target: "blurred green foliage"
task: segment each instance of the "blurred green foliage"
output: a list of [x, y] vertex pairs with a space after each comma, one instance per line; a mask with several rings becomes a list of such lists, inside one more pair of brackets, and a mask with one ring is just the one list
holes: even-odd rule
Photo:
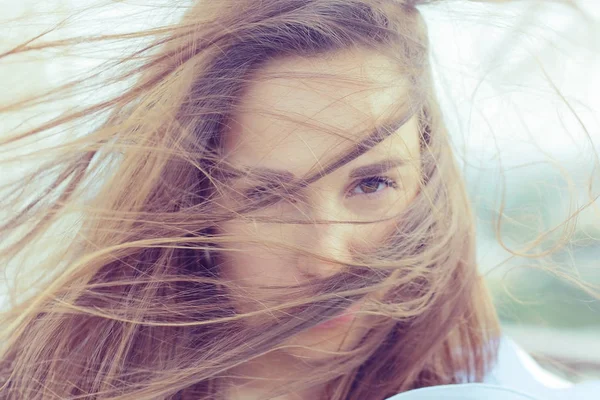
[[506, 278], [492, 280], [488, 282], [500, 319], [504, 322], [552, 327], [557, 328], [581, 328], [600, 327], [600, 300], [587, 293], [577, 285], [544, 271], [518, 268], [512, 273], [507, 274]]
[[[550, 163], [539, 163], [525, 167], [502, 171], [495, 168], [465, 170], [468, 191], [476, 210], [479, 250], [490, 253], [481, 269], [485, 272], [497, 265], [502, 265], [489, 277], [488, 282], [501, 320], [505, 322], [561, 328], [600, 327], [600, 237], [600, 200], [578, 212], [576, 211], [594, 199], [598, 186], [591, 193], [589, 183], [598, 179], [587, 164], [574, 161], [559, 168]], [[588, 294], [579, 284], [586, 284], [598, 297]], [[527, 256], [512, 256], [511, 251], [524, 252]], [[551, 271], [558, 271], [569, 278], [556, 274]], [[532, 257], [542, 253], [543, 257]]]

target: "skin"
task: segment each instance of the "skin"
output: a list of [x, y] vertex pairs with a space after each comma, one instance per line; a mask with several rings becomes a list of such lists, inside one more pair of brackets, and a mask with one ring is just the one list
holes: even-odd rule
[[[228, 163], [242, 170], [263, 167], [284, 171], [297, 179], [307, 176], [338, 156], [348, 153], [375, 128], [406, 115], [406, 107], [399, 107], [408, 100], [407, 87], [398, 66], [385, 56], [369, 50], [352, 50], [309, 59], [296, 57], [272, 61], [257, 74], [241, 99], [239, 110], [231, 121], [223, 142], [224, 156]], [[375, 248], [395, 227], [395, 219], [368, 224], [268, 224], [240, 218], [221, 225], [221, 233], [235, 236], [234, 251], [223, 252], [222, 275], [240, 288], [232, 294], [240, 313], [255, 311], [276, 303], [271, 299], [281, 293], [268, 287], [279, 285], [290, 286], [335, 274], [358, 252]], [[293, 201], [281, 201], [249, 215], [310, 220], [347, 221], [370, 221], [398, 215], [414, 197], [419, 190], [420, 162], [419, 127], [415, 116], [367, 152], [300, 191]], [[316, 327], [300, 333], [291, 339], [287, 347], [240, 367], [237, 372], [246, 377], [243, 389], [232, 387], [227, 395], [231, 400], [260, 398], [269, 390], [269, 381], [291, 379], [310, 364], [331, 356], [331, 352], [350, 349], [358, 343], [372, 323], [371, 317], [357, 312], [364, 302], [347, 314], [352, 316], [330, 327]], [[231, 181], [221, 200], [226, 207], [236, 206], [241, 193], [256, 193], [265, 184], [255, 179], [243, 177]], [[351, 178], [351, 170], [389, 159], [401, 159], [402, 163], [369, 177]], [[253, 243], [254, 238], [267, 238], [315, 253], [318, 257], [272, 246]], [[284, 399], [317, 398], [319, 387]]]

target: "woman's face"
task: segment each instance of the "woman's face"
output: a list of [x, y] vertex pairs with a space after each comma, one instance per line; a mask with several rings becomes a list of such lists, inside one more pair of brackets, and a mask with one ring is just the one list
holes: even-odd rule
[[[343, 268], [343, 263], [352, 261], [354, 252], [371, 251], [394, 229], [396, 222], [391, 216], [398, 215], [418, 192], [420, 172], [420, 137], [416, 116], [367, 152], [298, 192], [296, 201], [283, 200], [240, 218], [223, 223], [219, 228], [222, 233], [235, 236], [235, 243], [222, 256], [222, 275], [240, 287], [233, 295], [239, 312], [254, 311], [277, 304], [276, 298], [286, 292], [268, 287], [293, 286], [337, 273]], [[270, 184], [300, 179], [317, 171], [329, 162], [355, 149], [357, 144], [375, 130], [401, 120], [406, 114], [410, 100], [407, 95], [407, 87], [397, 66], [388, 58], [375, 52], [358, 50], [315, 58], [291, 58], [274, 61], [261, 70], [247, 90], [224, 138], [225, 159], [235, 168], [260, 174], [268, 180], [245, 177], [230, 180], [222, 200], [227, 207], [235, 206], [244, 196], [257, 197]], [[318, 358], [329, 351], [348, 349], [355, 345], [369, 328], [369, 317], [354, 314], [359, 304], [342, 316], [297, 335], [288, 343], [305, 347], [289, 351]], [[389, 220], [367, 224], [291, 224], [253, 221], [254, 216], [299, 220], [356, 221]], [[263, 239], [283, 242], [288, 248], [256, 242]], [[311, 256], [292, 248], [305, 249], [322, 257]], [[341, 264], [325, 260], [320, 257], [338, 260]]]

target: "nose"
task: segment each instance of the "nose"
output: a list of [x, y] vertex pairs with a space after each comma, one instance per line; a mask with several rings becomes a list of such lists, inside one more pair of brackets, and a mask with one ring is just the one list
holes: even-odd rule
[[309, 254], [301, 254], [298, 260], [299, 264], [298, 269], [309, 278], [325, 278], [333, 275], [344, 269], [346, 264], [351, 261], [351, 252], [353, 237], [356, 233], [354, 224], [342, 222], [348, 221], [349, 217], [344, 215], [343, 207], [337, 202], [331, 199], [327, 201], [321, 201], [318, 206], [313, 207], [311, 212], [307, 216], [311, 217], [307, 224], [299, 226], [298, 239], [302, 244], [302, 248], [308, 250]]

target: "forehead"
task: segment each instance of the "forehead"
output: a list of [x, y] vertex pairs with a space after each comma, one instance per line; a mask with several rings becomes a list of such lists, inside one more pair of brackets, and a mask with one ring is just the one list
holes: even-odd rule
[[[409, 101], [406, 81], [399, 69], [390, 58], [368, 50], [356, 50], [315, 58], [304, 58], [296, 57], [273, 61], [255, 75], [241, 99], [237, 111], [231, 120], [224, 138], [224, 148], [228, 161], [234, 164], [280, 168], [284, 167], [298, 174], [304, 174], [318, 163], [345, 153], [376, 128], [399, 119], [405, 115]], [[398, 135], [394, 135], [375, 147], [372, 152], [384, 151], [405, 143]], [[409, 129], [416, 122], [412, 121], [403, 130]]]

